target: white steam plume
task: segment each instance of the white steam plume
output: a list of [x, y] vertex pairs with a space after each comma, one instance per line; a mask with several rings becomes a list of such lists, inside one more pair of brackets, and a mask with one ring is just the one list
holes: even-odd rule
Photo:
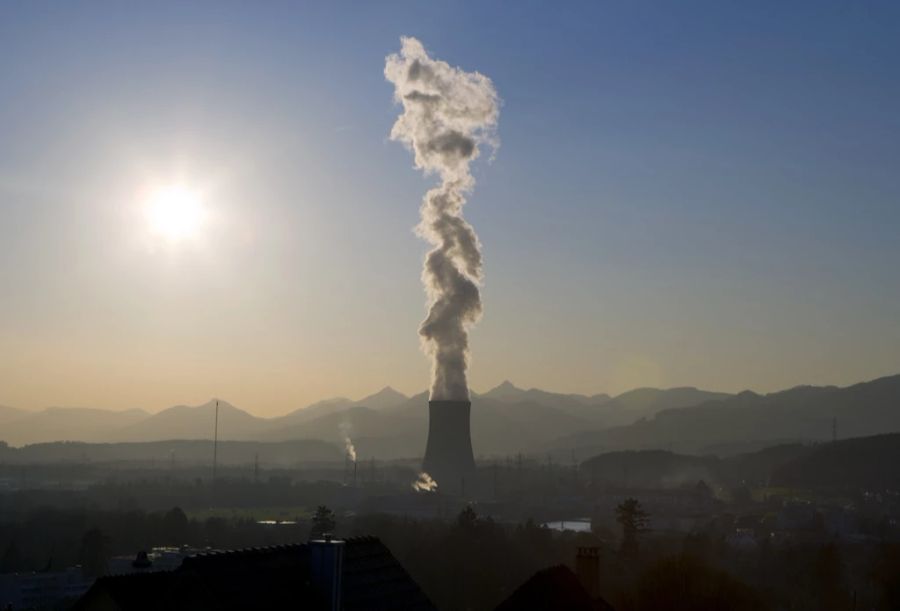
[[438, 486], [436, 481], [432, 479], [428, 473], [424, 472], [420, 472], [417, 479], [412, 484], [413, 491], [422, 492], [432, 492], [436, 490]]
[[413, 149], [416, 168], [439, 175], [442, 184], [426, 192], [421, 209], [421, 219], [417, 232], [434, 246], [426, 257], [422, 276], [429, 302], [429, 311], [419, 330], [425, 351], [433, 358], [431, 400], [468, 400], [466, 373], [468, 357], [468, 328], [478, 320], [482, 311], [479, 287], [482, 277], [482, 260], [477, 235], [462, 215], [465, 197], [475, 184], [469, 165], [479, 154], [479, 144], [497, 147], [495, 131], [499, 113], [499, 99], [490, 78], [476, 72], [466, 72], [429, 57], [421, 42], [404, 36], [400, 53], [386, 57], [385, 76], [395, 87], [394, 99], [403, 106], [403, 111], [392, 128], [391, 137]]
[[350, 431], [352, 430], [352, 423], [346, 420], [340, 422], [338, 427], [344, 439], [345, 449], [347, 455], [351, 461], [356, 462], [357, 456], [355, 448], [350, 435]]

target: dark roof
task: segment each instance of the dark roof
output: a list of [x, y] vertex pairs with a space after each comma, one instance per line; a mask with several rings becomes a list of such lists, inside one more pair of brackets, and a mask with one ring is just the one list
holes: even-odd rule
[[495, 611], [541, 611], [545, 610], [564, 611], [611, 611], [612, 607], [602, 599], [592, 599], [571, 570], [563, 565], [558, 565], [537, 572], [514, 591], [507, 599], [497, 606]]
[[[200, 554], [186, 559], [177, 570], [99, 578], [75, 606], [75, 610], [112, 609], [147, 611], [160, 609], [177, 610], [285, 609], [314, 610], [326, 608], [322, 593], [310, 580], [309, 547], [305, 544], [289, 545]], [[392, 609], [429, 610], [435, 608], [386, 547], [376, 537], [352, 538], [345, 542], [342, 578], [342, 606], [349, 611], [360, 609]]]
[[[158, 603], [160, 598], [169, 591], [174, 581], [172, 571], [158, 571], [153, 572], [104, 577], [98, 578], [89, 590], [75, 605], [75, 609], [107, 608], [112, 609], [117, 608], [138, 611], [152, 611], [160, 608]], [[90, 606], [84, 606], [89, 600]]]
[[402, 609], [411, 611], [435, 609], [433, 605], [381, 541], [374, 537], [362, 537], [348, 540], [344, 558], [344, 564], [342, 588], [342, 604], [345, 611]]
[[184, 608], [230, 609], [269, 609], [290, 607], [296, 609], [320, 609], [323, 604], [322, 598], [310, 582], [308, 548], [304, 545], [296, 544], [261, 548], [251, 548], [226, 552], [207, 553], [187, 558], [176, 572], [178, 578], [172, 592], [177, 601], [193, 601]]

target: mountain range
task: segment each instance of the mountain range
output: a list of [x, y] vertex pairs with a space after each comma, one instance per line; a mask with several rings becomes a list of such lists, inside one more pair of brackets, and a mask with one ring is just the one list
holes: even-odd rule
[[[661, 410], [720, 398], [728, 395], [687, 388], [665, 390], [637, 389], [612, 398], [604, 394], [594, 396], [555, 393], [537, 389], [520, 389], [508, 381], [482, 394], [472, 393], [474, 444], [492, 453], [522, 451], [574, 432], [619, 425], [652, 415]], [[427, 392], [408, 397], [390, 387], [355, 401], [341, 397], [324, 400], [275, 418], [257, 417], [223, 400], [219, 400], [218, 435], [220, 440], [261, 441], [283, 441], [295, 439], [319, 439], [342, 444], [347, 436], [375, 454], [412, 455], [422, 452], [427, 428]], [[0, 439], [15, 446], [52, 441], [131, 442], [182, 439], [210, 439], [213, 435], [216, 399], [197, 406], [178, 405], [153, 414], [140, 410], [109, 411], [86, 408], [51, 408], [33, 413], [5, 406], [0, 409]]]
[[[477, 455], [485, 457], [524, 453], [562, 460], [627, 449], [664, 449], [683, 453], [727, 455], [753, 451], [776, 444], [830, 439], [835, 432], [841, 437], [857, 437], [900, 430], [900, 374], [843, 388], [805, 386], [765, 395], [747, 391], [734, 395], [687, 387], [667, 389], [640, 388], [616, 396], [555, 393], [538, 389], [521, 389], [507, 381], [484, 393], [472, 393], [472, 440]], [[321, 401], [276, 418], [262, 418], [219, 400], [218, 436], [220, 440], [275, 442], [316, 439], [342, 448], [349, 438], [360, 458], [377, 457], [381, 459], [422, 456], [427, 433], [427, 393], [408, 396], [389, 387], [359, 400], [337, 398]], [[0, 407], [0, 439], [14, 446], [51, 441], [130, 442], [212, 439], [215, 400], [196, 406], [176, 406], [152, 415], [141, 410], [109, 411], [80, 408], [50, 408], [36, 413]]]
[[802, 386], [779, 392], [763, 395], [745, 391], [736, 395], [682, 408], [661, 410], [651, 417], [626, 425], [597, 430], [584, 430], [556, 440], [546, 449], [562, 451], [575, 448], [582, 456], [623, 449], [667, 449], [685, 453], [733, 454], [755, 450], [778, 443], [822, 441], [837, 438], [861, 437], [900, 431], [900, 374], [841, 388], [833, 386], [818, 387]]

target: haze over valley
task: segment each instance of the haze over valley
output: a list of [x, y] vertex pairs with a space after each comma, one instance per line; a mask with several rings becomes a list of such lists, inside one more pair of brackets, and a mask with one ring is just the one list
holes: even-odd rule
[[[834, 433], [842, 438], [859, 437], [900, 430], [900, 374], [846, 387], [799, 387], [765, 395], [746, 391], [735, 395], [686, 387], [666, 389], [640, 388], [612, 397], [603, 394], [588, 396], [519, 388], [507, 381], [483, 393], [472, 393], [473, 446], [477, 455], [486, 458], [522, 454], [565, 461], [609, 451], [660, 448], [684, 453], [729, 455], [783, 443], [810, 443], [831, 439]], [[426, 392], [409, 397], [387, 386], [380, 391], [357, 400], [338, 398], [323, 400], [276, 418], [262, 418], [219, 398], [218, 438], [222, 441], [285, 442], [302, 440], [323, 442], [321, 459], [333, 458], [349, 437], [360, 457], [387, 460], [422, 456], [427, 429]], [[213, 439], [216, 398], [197, 406], [178, 405], [152, 414], [139, 410], [110, 411], [85, 408], [53, 408], [32, 412], [5, 407], [0, 410], [0, 439], [13, 446], [52, 442], [129, 443]]]
[[0, 610], [5, 611], [375, 611], [898, 611], [900, 595], [900, 2], [507, 1], [257, 2], [159, 0], [144, 2], [0, 2]]

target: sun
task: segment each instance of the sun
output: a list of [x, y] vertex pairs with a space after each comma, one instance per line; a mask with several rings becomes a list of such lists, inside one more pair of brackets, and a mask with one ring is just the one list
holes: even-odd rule
[[146, 216], [151, 232], [160, 237], [173, 241], [179, 241], [197, 237], [206, 219], [206, 213], [200, 194], [184, 186], [178, 185], [174, 185], [159, 188], [151, 192], [146, 204]]

